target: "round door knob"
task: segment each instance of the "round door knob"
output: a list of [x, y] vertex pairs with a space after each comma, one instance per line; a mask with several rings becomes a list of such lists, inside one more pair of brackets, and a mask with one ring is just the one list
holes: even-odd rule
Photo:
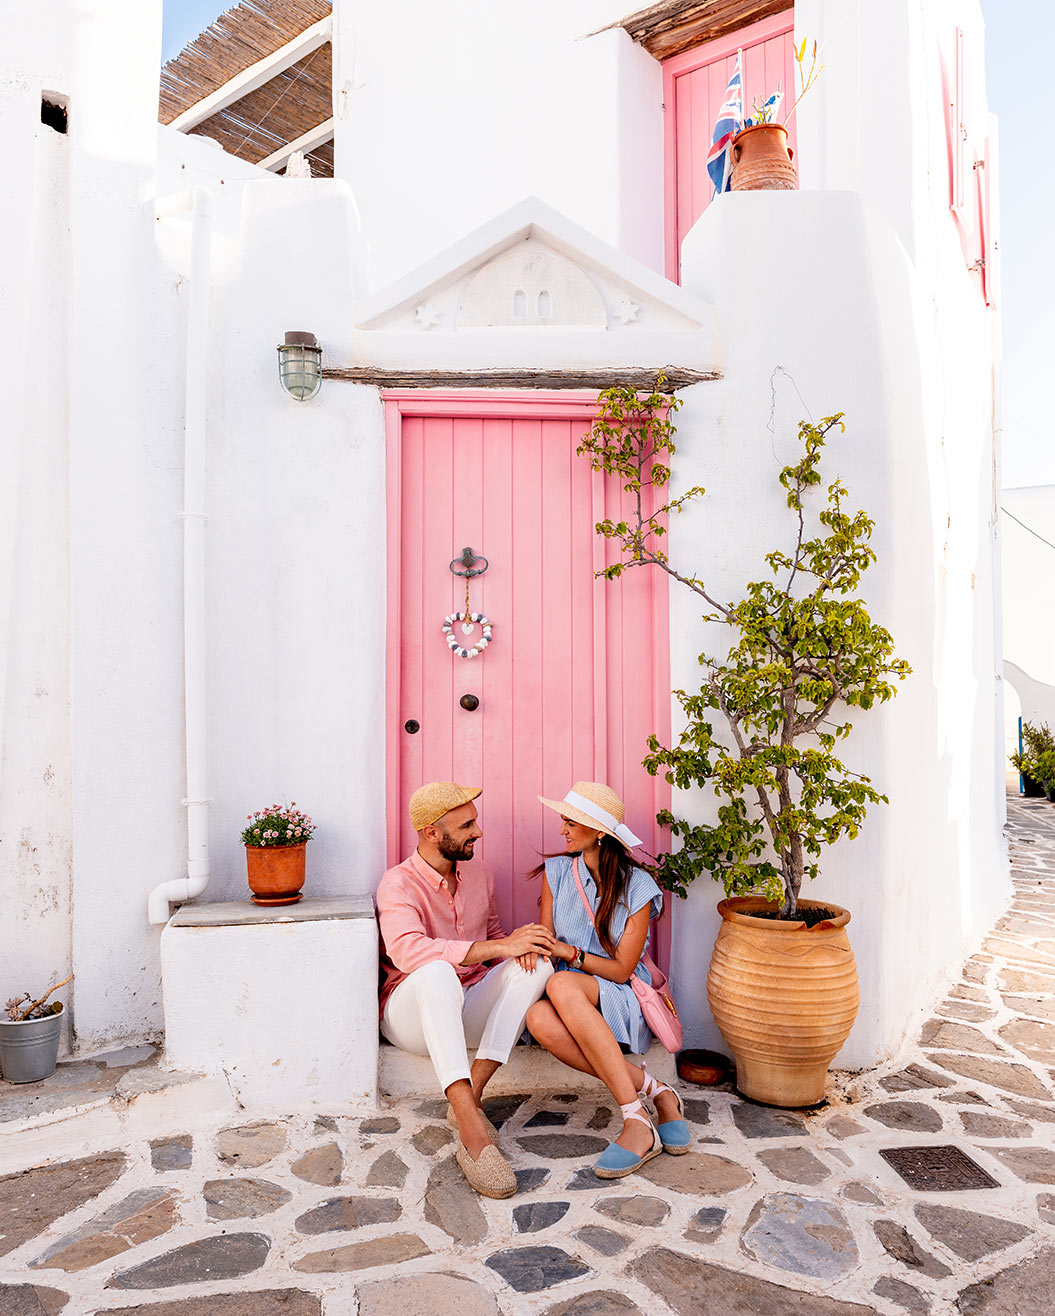
[[405, 722], [404, 727], [405, 731], [410, 734], [416, 734], [420, 729], [420, 723], [414, 719], [410, 719]]
[[477, 709], [480, 702], [478, 697], [470, 692], [462, 696], [459, 701], [461, 707], [467, 711], [473, 711]]

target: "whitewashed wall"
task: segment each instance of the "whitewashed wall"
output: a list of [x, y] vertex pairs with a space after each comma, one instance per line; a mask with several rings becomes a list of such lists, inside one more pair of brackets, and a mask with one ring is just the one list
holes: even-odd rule
[[[848, 761], [890, 796], [890, 806], [875, 808], [859, 838], [832, 850], [811, 893], [848, 906], [862, 985], [862, 1014], [836, 1063], [858, 1067], [895, 1053], [920, 1010], [987, 928], [1009, 896], [1001, 829], [1003, 810], [996, 619], [993, 322], [966, 268], [948, 210], [940, 84], [933, 86], [935, 31], [920, 27], [916, 6], [857, 5], [796, 7], [799, 40], [837, 10], [828, 67], [850, 47], [864, 86], [876, 85], [882, 115], [892, 101], [912, 106], [915, 126], [903, 157], [889, 149], [903, 127], [893, 111], [881, 158], [864, 150], [877, 133], [860, 97], [837, 96], [847, 156], [831, 155], [831, 99], [824, 125], [809, 121], [804, 100], [799, 129], [805, 184], [838, 190], [729, 195], [707, 210], [684, 244], [685, 286], [717, 305], [725, 334], [726, 377], [719, 389], [695, 388], [681, 414], [680, 482], [708, 485], [706, 511], [674, 525], [671, 552], [711, 562], [715, 591], [729, 596], [751, 577], [743, 566], [791, 532], [774, 477], [794, 456], [797, 419], [845, 411], [848, 435], [831, 441], [825, 471], [846, 481], [852, 502], [875, 517], [878, 564], [866, 577], [865, 598], [915, 670], [891, 705], [853, 719], [859, 729], [845, 747]], [[694, 891], [675, 928], [676, 965], [687, 974], [717, 930], [713, 889]], [[694, 637], [674, 658], [673, 683], [693, 679], [698, 610], [673, 590], [672, 632]], [[691, 1030], [703, 1040], [719, 1040], [705, 1007], [699, 1005]], [[976, 11], [969, 5], [948, 5], [938, 21]], [[706, 800], [685, 805], [706, 817]]]
[[[185, 220], [155, 220], [154, 198], [194, 181], [218, 198], [210, 330], [207, 512], [212, 900], [242, 894], [244, 856], [236, 838], [245, 813], [284, 795], [309, 808], [322, 828], [308, 855], [316, 894], [372, 890], [384, 863], [383, 668], [386, 647], [383, 425], [377, 390], [328, 383], [313, 402], [297, 405], [278, 388], [275, 348], [287, 328], [315, 331], [331, 362], [351, 358], [353, 302], [532, 192], [600, 237], [658, 269], [662, 248], [660, 67], [620, 32], [586, 35], [623, 12], [611, 1], [533, 6], [528, 17], [474, 0], [456, 5], [338, 6], [338, 87], [348, 84], [336, 145], [340, 181], [265, 179], [210, 148], [171, 142], [155, 125], [160, 4], [73, 0], [41, 17], [21, 12], [0, 55], [0, 116], [33, 206], [0, 211], [2, 288], [39, 345], [4, 404], [21, 476], [0, 530], [19, 567], [5, 619], [16, 637], [7, 650], [0, 902], [0, 996], [74, 964], [77, 1043], [84, 1049], [148, 1034], [160, 1025], [158, 935], [144, 920], [147, 891], [184, 871], [181, 628], [182, 431], [187, 281]], [[839, 96], [803, 103], [800, 126], [805, 186], [848, 190], [722, 198], [688, 238], [686, 284], [720, 309], [727, 380], [693, 390], [681, 415], [681, 477], [711, 486], [708, 529], [685, 519], [677, 545], [711, 554], [723, 589], [785, 522], [771, 485], [799, 415], [845, 409], [852, 433], [839, 447], [839, 470], [879, 522], [869, 599], [918, 673], [891, 707], [870, 718], [853, 750], [891, 799], [858, 842], [832, 856], [822, 891], [852, 908], [866, 1007], [842, 1059], [852, 1065], [889, 1053], [930, 991], [1004, 900], [996, 791], [990, 329], [949, 228], [939, 100], [928, 66], [939, 25], [976, 5], [947, 3], [927, 25], [910, 2], [802, 3], [800, 30], [833, 36], [827, 59]], [[714, 1039], [701, 985], [714, 926], [713, 887], [679, 907], [674, 962], [694, 1041]], [[686, 681], [698, 646], [692, 610], [673, 596], [674, 682]], [[52, 141], [38, 120], [41, 84], [71, 95], [70, 136]], [[850, 162], [834, 163], [832, 135], [846, 137]]]
[[1055, 686], [1055, 551], [1044, 539], [1055, 542], [1055, 485], [1003, 489], [1000, 494], [1003, 577], [1003, 656], [1038, 681]]
[[70, 964], [71, 761], [69, 707], [70, 667], [67, 400], [69, 282], [70, 138], [40, 123], [41, 91], [69, 96], [71, 59], [66, 31], [47, 40], [48, 17], [33, 7], [7, 8], [0, 52], [0, 132], [9, 179], [20, 182], [19, 203], [0, 206], [0, 296], [10, 354], [19, 367], [9, 373], [0, 408], [0, 442], [6, 476], [0, 484], [0, 866], [0, 1002], [24, 991], [39, 992], [68, 975]]
[[491, 0], [402, 0], [378, 5], [335, 0], [335, 170], [353, 186], [368, 240], [370, 288], [378, 289], [529, 194], [537, 196], [606, 241], [661, 272], [663, 257], [662, 212], [663, 178], [661, 66], [620, 29], [592, 35], [629, 12], [619, 0], [537, 0], [526, 6], [495, 5]]
[[[1018, 718], [1035, 723], [1046, 722], [1055, 730], [1055, 549], [1042, 540], [1055, 541], [1055, 485], [1002, 489], [1000, 525], [1003, 594], [1002, 627], [1006, 693], [1004, 723], [1005, 758], [1018, 748]], [[1008, 765], [1009, 785], [1017, 791], [1019, 776]]]

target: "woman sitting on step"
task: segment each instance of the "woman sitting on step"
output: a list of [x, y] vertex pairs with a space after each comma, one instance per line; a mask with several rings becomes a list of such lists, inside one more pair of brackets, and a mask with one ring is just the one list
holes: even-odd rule
[[[628, 1175], [664, 1151], [677, 1155], [688, 1152], [691, 1140], [678, 1093], [626, 1059], [624, 1049], [642, 1055], [653, 1040], [628, 979], [635, 973], [649, 982], [648, 972], [640, 962], [646, 944], [650, 919], [662, 911], [662, 893], [652, 878], [634, 863], [628, 848], [641, 842], [623, 823], [624, 805], [614, 791], [600, 783], [578, 782], [561, 802], [538, 797], [543, 804], [560, 814], [567, 854], [547, 857], [531, 876], [544, 873], [539, 923], [557, 936], [552, 958], [557, 970], [546, 983], [545, 998], [530, 1006], [526, 1023], [532, 1035], [550, 1053], [574, 1069], [600, 1078], [621, 1108], [624, 1122], [619, 1138], [608, 1146], [593, 1168], [598, 1178], [613, 1179]], [[658, 1128], [653, 1123], [640, 1100], [643, 1095], [654, 1103]]]

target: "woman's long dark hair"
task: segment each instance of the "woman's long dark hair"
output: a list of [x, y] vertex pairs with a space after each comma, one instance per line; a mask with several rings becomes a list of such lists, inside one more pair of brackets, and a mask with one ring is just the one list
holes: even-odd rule
[[[603, 833], [600, 838], [599, 869], [597, 878], [598, 904], [594, 920], [600, 942], [608, 955], [614, 959], [616, 948], [610, 930], [612, 921], [617, 905], [627, 890], [634, 866], [633, 857], [619, 840]], [[531, 879], [544, 873], [546, 859], [561, 856], [573, 857], [582, 853], [566, 851], [543, 855], [543, 861], [528, 874]]]

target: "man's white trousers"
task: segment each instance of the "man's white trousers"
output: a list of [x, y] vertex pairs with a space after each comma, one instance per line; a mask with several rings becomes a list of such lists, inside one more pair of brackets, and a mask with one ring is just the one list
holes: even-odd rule
[[464, 990], [452, 963], [440, 960], [430, 962], [408, 975], [393, 991], [386, 1004], [380, 1031], [393, 1045], [410, 1052], [431, 1057], [442, 1091], [471, 1075], [466, 1048], [475, 1048], [477, 1059], [506, 1063], [523, 1029], [528, 1007], [541, 998], [553, 970], [549, 960], [539, 957], [534, 973], [523, 970], [514, 958], [504, 960], [479, 981]]

